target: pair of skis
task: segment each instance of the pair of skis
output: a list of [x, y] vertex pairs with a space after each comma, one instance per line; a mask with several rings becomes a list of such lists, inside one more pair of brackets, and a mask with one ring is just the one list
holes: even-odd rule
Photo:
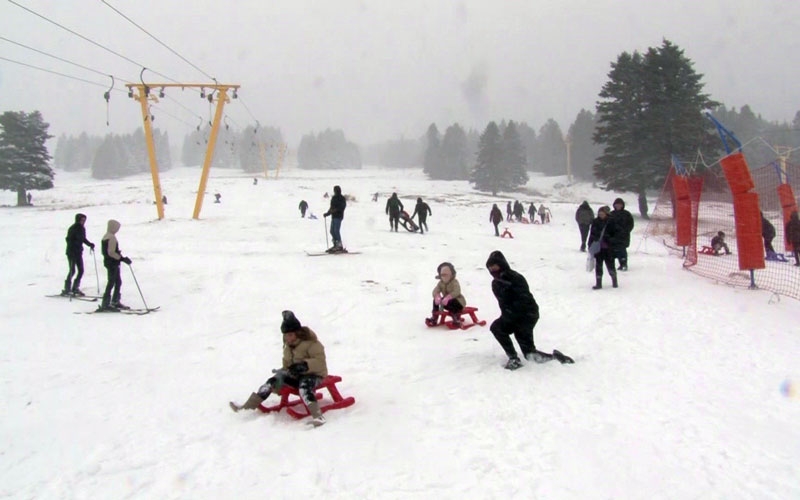
[[46, 297], [51, 298], [62, 298], [72, 300], [78, 300], [90, 302], [95, 302], [102, 297], [96, 296], [83, 295], [65, 294], [57, 294], [55, 295], [46, 295]]
[[141, 308], [119, 309], [112, 308], [110, 309], [104, 309], [99, 307], [93, 311], [83, 311], [75, 312], [75, 314], [113, 314], [136, 315], [145, 315], [159, 310], [160, 306], [153, 308]]

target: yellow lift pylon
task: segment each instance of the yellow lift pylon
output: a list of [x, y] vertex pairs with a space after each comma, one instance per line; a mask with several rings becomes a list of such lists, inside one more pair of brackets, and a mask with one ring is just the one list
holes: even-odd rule
[[[210, 133], [193, 215], [193, 219], [199, 219], [201, 209], [220, 124], [222, 120], [224, 105], [231, 100], [227, 92], [232, 89], [232, 97], [236, 99], [236, 92], [241, 86], [237, 84], [220, 84], [216, 83], [208, 84], [182, 83], [132, 83], [125, 86], [129, 88], [129, 96], [140, 102], [144, 125], [144, 129], [158, 215], [159, 220], [164, 218], [164, 210], [157, 162], [155, 152], [151, 119], [149, 111], [149, 101], [158, 102], [158, 97], [163, 97], [163, 88], [201, 88], [201, 94], [207, 89], [211, 91], [207, 98], [210, 103], [216, 100], [217, 104]], [[159, 96], [154, 95], [153, 89], [160, 89]]]

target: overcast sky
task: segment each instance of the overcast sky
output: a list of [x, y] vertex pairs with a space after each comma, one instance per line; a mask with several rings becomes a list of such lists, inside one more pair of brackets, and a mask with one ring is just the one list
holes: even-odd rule
[[[747, 104], [767, 120], [791, 121], [800, 107], [797, 55], [800, 51], [800, 2], [793, 0], [467, 0], [457, 1], [435, 0], [281, 0], [106, 0], [112, 5], [202, 70], [198, 71], [139, 30], [100, 0], [0, 0], [0, 36], [119, 78], [115, 89], [125, 89], [120, 79], [138, 82], [140, 67], [99, 48], [15, 5], [26, 7], [176, 81], [204, 83], [214, 76], [219, 82], [241, 84], [240, 99], [226, 106], [229, 126], [242, 127], [255, 122], [251, 114], [263, 124], [280, 127], [293, 148], [306, 132], [340, 127], [349, 139], [364, 144], [405, 136], [419, 138], [433, 121], [443, 130], [454, 122], [482, 131], [489, 120], [512, 119], [526, 122], [537, 130], [551, 117], [565, 130], [582, 108], [592, 110], [612, 64], [620, 53], [660, 46], [664, 37], [678, 45], [693, 62], [712, 98], [737, 109]], [[0, 40], [0, 56], [93, 81], [94, 86], [0, 60], [0, 111], [40, 109], [54, 134], [129, 132], [142, 124], [138, 104], [121, 92], [111, 92], [109, 127], [103, 94], [111, 79]], [[202, 120], [209, 120], [209, 105], [195, 92], [172, 89], [153, 112], [156, 126], [168, 128], [174, 144]], [[145, 82], [165, 82], [164, 77], [145, 71]]]

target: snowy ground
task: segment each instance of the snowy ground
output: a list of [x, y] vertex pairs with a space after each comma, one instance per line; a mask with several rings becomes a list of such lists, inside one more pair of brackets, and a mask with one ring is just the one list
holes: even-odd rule
[[[117, 181], [93, 181], [84, 174], [58, 173], [56, 189], [34, 193], [35, 208], [14, 208], [14, 192], [0, 193], [1, 258], [5, 286], [0, 291], [0, 416], [0, 498], [75, 499], [366, 498], [800, 498], [799, 301], [773, 301], [770, 294], [722, 287], [681, 269], [681, 262], [651, 240], [640, 241], [646, 223], [637, 217], [628, 272], [620, 275], [620, 289], [592, 290], [573, 217], [577, 204], [586, 198], [595, 210], [617, 196], [581, 185], [555, 190], [553, 179], [533, 178], [528, 186], [543, 195], [519, 200], [547, 203], [555, 217], [549, 226], [509, 224], [515, 239], [496, 239], [488, 219], [491, 203], [508, 201], [476, 193], [464, 182], [427, 182], [420, 171], [377, 170], [319, 173], [286, 169], [278, 180], [259, 180], [237, 172], [212, 171], [200, 222], [191, 219], [200, 170], [179, 168], [161, 175], [168, 202], [165, 221], [157, 221], [149, 175]], [[489, 322], [499, 314], [484, 265], [491, 250], [500, 249], [529, 282], [543, 313], [534, 333], [538, 349], [559, 349], [576, 358], [576, 365], [528, 365], [514, 373], [503, 369], [504, 355], [485, 326], [457, 332], [424, 327], [439, 262], [453, 261], [467, 300]], [[344, 377], [339, 389], [357, 399], [355, 406], [327, 414], [328, 424], [315, 430], [285, 415], [232, 413], [226, 402], [244, 400], [281, 362], [280, 310], [292, 309], [325, 343], [330, 372]], [[88, 214], [87, 237], [98, 244], [110, 217], [121, 221], [120, 246], [129, 257], [147, 303], [162, 309], [148, 316], [84, 315], [94, 304], [43, 297], [60, 290], [66, 270], [63, 238], [77, 211]], [[328, 207], [322, 195], [336, 183], [357, 200], [349, 202], [342, 230], [345, 245], [362, 255], [307, 257], [304, 251], [325, 249], [324, 219], [301, 219], [296, 205], [304, 197], [318, 216]], [[430, 234], [390, 233], [383, 204], [393, 190], [411, 210], [420, 194], [431, 204]], [[143, 304], [128, 268], [123, 269], [123, 301], [135, 307]], [[95, 264], [87, 251], [83, 290], [96, 293]], [[222, 193], [222, 204], [212, 203], [216, 191]]]

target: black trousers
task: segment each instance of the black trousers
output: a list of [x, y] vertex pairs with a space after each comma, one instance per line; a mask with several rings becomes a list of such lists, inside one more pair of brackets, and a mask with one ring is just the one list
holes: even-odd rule
[[107, 270], [107, 283], [102, 300], [102, 306], [108, 306], [111, 302], [116, 303], [120, 302], [121, 296], [121, 290], [122, 282], [121, 278], [120, 265], [115, 263], [107, 264], [105, 266]]
[[586, 249], [586, 243], [587, 239], [590, 229], [590, 224], [579, 224], [579, 228], [581, 236], [581, 243], [580, 250], [583, 251]]
[[609, 248], [602, 248], [595, 256], [595, 273], [597, 279], [602, 279], [603, 273], [603, 265], [604, 263], [610, 277], [614, 277], [617, 275], [614, 263], [615, 259], [614, 255], [615, 251]]
[[399, 221], [399, 213], [397, 214], [390, 214], [389, 217], [390, 226], [390, 230], [394, 230], [396, 232], [398, 231]]
[[531, 322], [513, 322], [506, 319], [501, 316], [491, 324], [490, 330], [509, 358], [519, 358], [510, 337], [513, 334], [516, 339], [522, 353], [523, 357], [536, 351], [533, 336], [533, 329], [538, 321], [538, 317]]
[[424, 226], [424, 230], [427, 231], [428, 231], [428, 227], [426, 222], [426, 218], [422, 217], [419, 218], [419, 222], [420, 232], [423, 233], [424, 233], [423, 228]]
[[[64, 290], [68, 292], [71, 291], [76, 291], [79, 289], [81, 280], [84, 273], [84, 265], [81, 253], [76, 255], [68, 255], [69, 272], [65, 280]], [[73, 274], [76, 278], [72, 281]]]
[[[447, 305], [443, 305], [442, 308], [447, 311], [453, 313], [457, 313], [463, 310], [464, 306], [457, 300], [451, 298]], [[434, 301], [432, 304], [432, 312], [438, 311], [439, 307]]]
[[493, 223], [494, 225], [495, 230], [495, 234], [496, 236], [500, 236], [499, 230], [498, 225], [499, 227], [499, 222], [497, 223]]
[[284, 385], [298, 389], [298, 393], [307, 404], [317, 401], [314, 390], [317, 386], [322, 381], [322, 377], [313, 374], [307, 375], [294, 376], [287, 370], [282, 368], [278, 370], [274, 370], [274, 375], [267, 380], [258, 390], [257, 393], [262, 399], [266, 399], [272, 392], [279, 392]]

